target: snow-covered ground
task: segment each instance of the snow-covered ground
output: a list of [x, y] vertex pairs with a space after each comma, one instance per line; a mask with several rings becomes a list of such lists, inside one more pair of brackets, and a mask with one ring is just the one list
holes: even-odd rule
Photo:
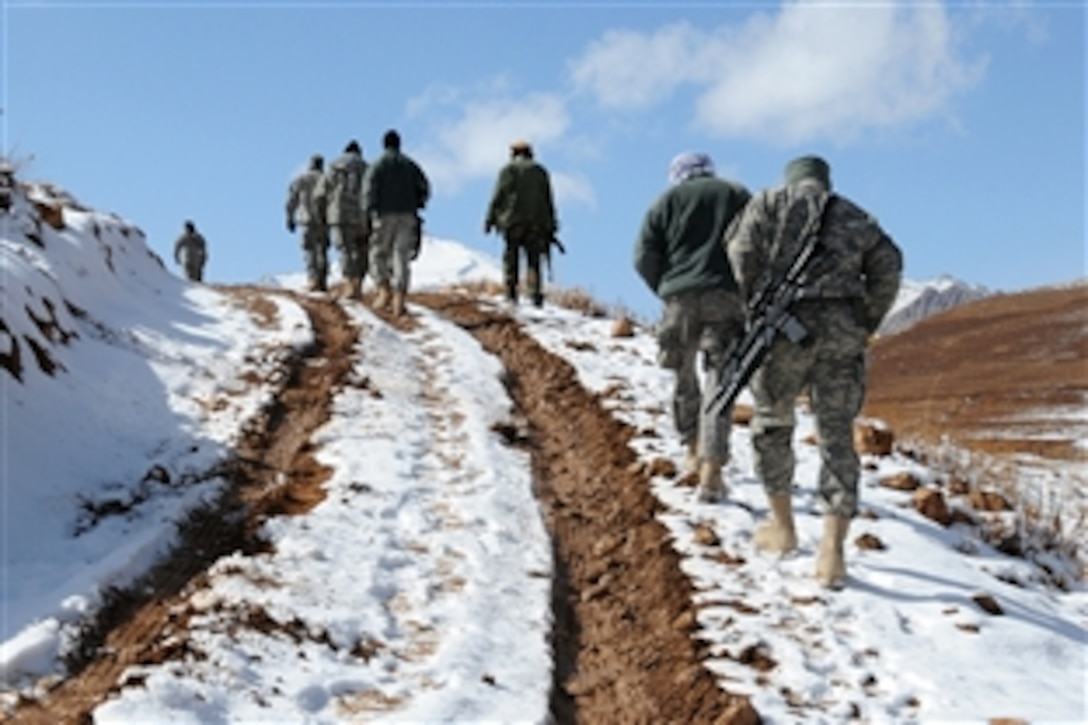
[[[226, 556], [211, 569], [211, 587], [194, 602], [191, 645], [208, 656], [128, 672], [126, 688], [94, 712], [95, 722], [340, 722], [358, 719], [546, 722], [548, 709], [551, 552], [530, 485], [528, 456], [504, 445], [492, 428], [513, 414], [498, 364], [463, 330], [412, 304], [421, 326], [401, 333], [356, 303], [345, 306], [360, 332], [351, 378], [370, 382], [338, 391], [332, 419], [316, 432], [317, 459], [333, 470], [324, 500], [306, 515], [269, 519], [264, 531], [274, 553], [261, 557]], [[286, 352], [313, 340], [305, 313], [295, 302], [273, 295], [274, 315], [256, 319], [225, 295], [180, 281], [157, 263], [134, 227], [111, 215], [65, 210], [63, 231], [41, 224], [25, 199], [17, 195], [0, 239], [2, 433], [3, 573], [0, 590], [0, 708], [36, 675], [57, 674], [80, 617], [98, 607], [105, 589], [132, 581], [175, 541], [173, 522], [219, 490], [221, 479], [195, 480], [226, 454], [244, 421], [268, 398], [266, 378]], [[730, 502], [704, 506], [672, 478], [654, 479], [666, 523], [698, 592], [700, 636], [712, 645], [708, 665], [729, 691], [749, 693], [766, 722], [982, 722], [1000, 716], [1061, 723], [1087, 720], [1085, 688], [1088, 596], [1082, 586], [1065, 593], [1048, 587], [1030, 563], [995, 552], [963, 523], [944, 528], [915, 512], [908, 495], [879, 485], [889, 475], [908, 471], [928, 485], [939, 475], [899, 456], [867, 459], [860, 516], [849, 539], [869, 533], [884, 549], [848, 549], [849, 587], [840, 593], [817, 589], [810, 577], [820, 528], [812, 497], [819, 455], [804, 441], [813, 421], [801, 410], [797, 441], [799, 551], [780, 560], [753, 552], [749, 535], [767, 506], [752, 472], [747, 428], [733, 429]], [[654, 364], [653, 336], [609, 337], [611, 322], [548, 306], [514, 312], [528, 333], [576, 367], [583, 383], [640, 432], [632, 444], [643, 458], [683, 459], [667, 411], [672, 378]], [[428, 239], [415, 270], [415, 288], [500, 276], [497, 263], [451, 242]], [[265, 633], [228, 627], [229, 615], [244, 605], [280, 624]], [[119, 500], [128, 513], [95, 521], [87, 512]], [[275, 276], [278, 285], [300, 287], [302, 275]], [[48, 374], [35, 345], [60, 367]], [[985, 596], [998, 604], [1001, 615], [984, 612]], [[777, 662], [764, 671], [739, 660]], [[170, 475], [146, 476], [157, 465]]]

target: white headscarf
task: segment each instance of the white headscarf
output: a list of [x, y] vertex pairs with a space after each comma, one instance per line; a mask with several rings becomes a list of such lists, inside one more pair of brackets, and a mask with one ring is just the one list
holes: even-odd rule
[[696, 152], [683, 152], [675, 156], [670, 163], [669, 167], [668, 178], [670, 184], [675, 185], [697, 176], [712, 176], [715, 172], [713, 161], [707, 154]]

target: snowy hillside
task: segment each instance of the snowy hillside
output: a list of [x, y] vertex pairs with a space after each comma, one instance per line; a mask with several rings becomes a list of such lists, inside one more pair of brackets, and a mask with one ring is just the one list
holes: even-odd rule
[[1072, 723], [1086, 718], [1084, 643], [1088, 598], [1075, 562], [1052, 557], [1045, 566], [996, 550], [978, 532], [979, 512], [944, 473], [892, 452], [866, 452], [861, 514], [849, 534], [847, 589], [822, 591], [811, 577], [821, 518], [814, 502], [820, 459], [811, 415], [798, 407], [796, 501], [800, 549], [780, 560], [754, 551], [750, 536], [767, 503], [752, 470], [750, 430], [733, 427], [728, 503], [697, 504], [670, 416], [671, 373], [656, 366], [654, 336], [638, 326], [626, 337], [608, 320], [557, 307], [508, 309], [494, 296], [449, 288], [499, 277], [498, 264], [451, 241], [427, 238], [415, 274], [408, 319], [393, 320], [363, 304], [302, 292], [302, 276], [278, 275], [259, 287], [215, 288], [181, 282], [150, 253], [138, 228], [118, 217], [84, 209], [57, 189], [19, 188], [4, 211], [0, 247], [0, 426], [4, 578], [0, 582], [0, 715], [10, 722], [87, 722], [638, 721], [783, 723], [986, 721], [997, 717]]

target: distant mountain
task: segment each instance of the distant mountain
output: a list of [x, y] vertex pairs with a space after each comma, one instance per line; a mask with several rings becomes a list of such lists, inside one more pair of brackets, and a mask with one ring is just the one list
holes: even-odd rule
[[949, 310], [963, 304], [990, 296], [993, 292], [984, 287], [971, 285], [949, 276], [942, 276], [935, 279], [921, 282], [908, 280], [903, 280], [896, 301], [877, 332], [882, 335], [891, 335], [905, 330], [926, 317]]

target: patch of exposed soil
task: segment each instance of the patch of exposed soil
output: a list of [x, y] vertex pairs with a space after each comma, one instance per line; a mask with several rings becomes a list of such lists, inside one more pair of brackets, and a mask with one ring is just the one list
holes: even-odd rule
[[506, 385], [520, 412], [528, 421], [534, 480], [553, 541], [557, 575], [553, 593], [555, 620], [553, 639], [556, 661], [551, 713], [557, 722], [628, 723], [641, 722], [756, 723], [759, 717], [746, 698], [723, 692], [713, 675], [701, 665], [701, 654], [692, 635], [696, 625], [692, 585], [683, 573], [664, 526], [655, 518], [661, 506], [650, 490], [650, 481], [628, 444], [636, 431], [617, 420], [579, 383], [571, 365], [545, 350], [505, 314], [482, 310], [472, 298], [449, 295], [415, 295], [412, 300], [427, 305], [472, 333], [507, 369]]
[[966, 449], [997, 455], [1027, 453], [1058, 461], [1083, 461], [1083, 453], [1078, 445], [1084, 434], [1083, 427], [1054, 413], [1061, 410], [1084, 411], [1088, 387], [1088, 284], [1071, 287], [995, 295], [926, 319], [903, 332], [877, 341], [871, 351], [869, 391], [864, 414], [884, 419], [900, 439], [909, 438], [932, 445], [940, 443], [944, 437]]
[[[87, 627], [80, 651], [72, 655], [68, 663], [73, 674], [53, 687], [42, 700], [24, 700], [9, 717], [0, 716], [0, 723], [89, 723], [92, 710], [115, 688], [124, 669], [132, 665], [151, 664], [184, 657], [187, 649], [185, 630], [189, 610], [186, 600], [205, 583], [207, 568], [219, 558], [234, 551], [252, 553], [268, 549], [257, 533], [262, 522], [270, 516], [306, 512], [324, 498], [322, 485], [330, 473], [314, 460], [309, 441], [314, 430], [328, 420], [332, 397], [351, 367], [351, 349], [358, 336], [341, 308], [332, 302], [294, 296], [309, 314], [315, 331], [316, 343], [291, 358], [273, 403], [247, 424], [235, 458], [224, 465], [222, 472], [231, 485], [217, 505], [194, 513], [181, 528], [178, 550], [131, 590], [114, 592], [95, 623]], [[263, 289], [225, 288], [266, 324], [270, 309]]]

